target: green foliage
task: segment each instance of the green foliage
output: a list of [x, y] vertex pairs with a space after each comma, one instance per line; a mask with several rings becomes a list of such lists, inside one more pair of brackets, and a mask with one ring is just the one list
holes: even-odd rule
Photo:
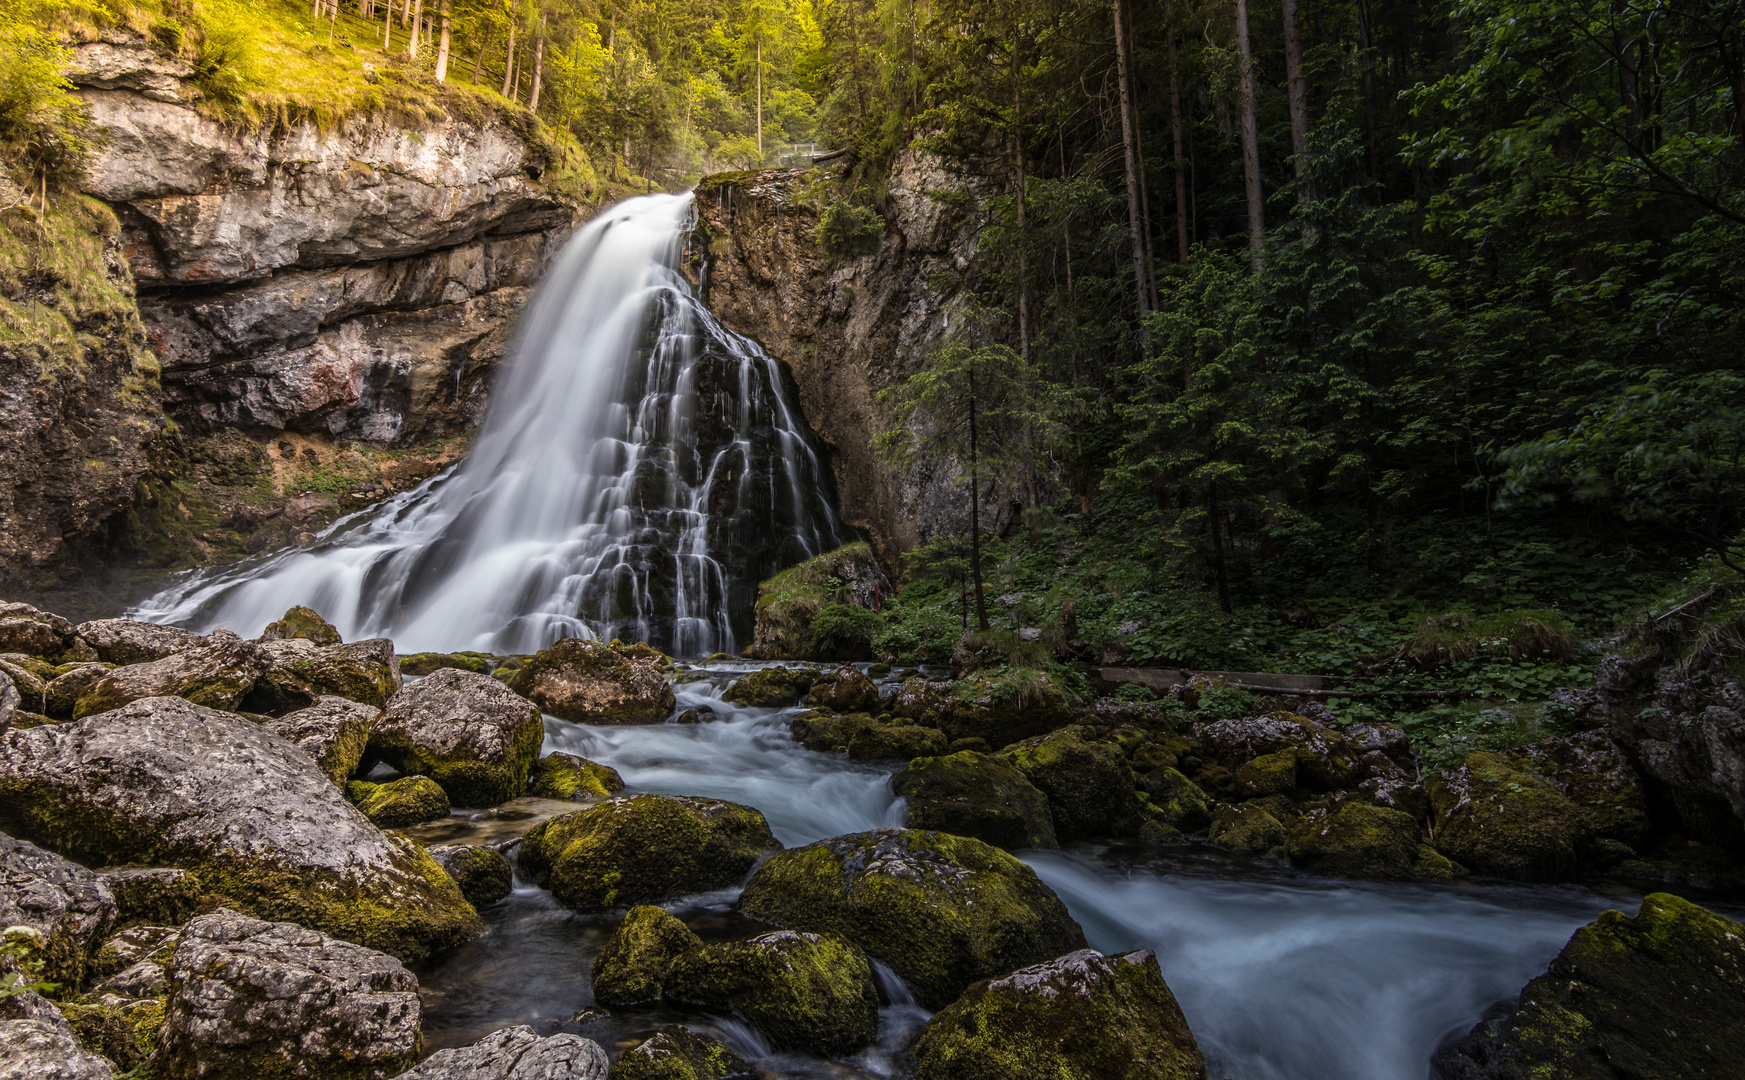
[[10, 962], [17, 969], [0, 975], [0, 1000], [28, 992], [46, 993], [58, 989], [58, 984], [37, 980], [43, 965], [41, 932], [31, 927], [19, 925], [6, 927], [0, 934], [0, 958]]
[[859, 606], [838, 603], [823, 606], [813, 618], [802, 645], [802, 658], [826, 660], [859, 660], [873, 657], [874, 640], [883, 628], [883, 620], [875, 613]]
[[827, 252], [840, 257], [856, 256], [876, 253], [884, 233], [884, 222], [875, 209], [845, 200], [833, 200], [820, 217], [816, 232], [816, 240]]
[[95, 138], [89, 109], [75, 94], [64, 74], [72, 53], [50, 26], [55, 6], [50, 0], [19, 0], [0, 9], [0, 147], [6, 148], [6, 157], [24, 166], [28, 178], [60, 186], [81, 177]]

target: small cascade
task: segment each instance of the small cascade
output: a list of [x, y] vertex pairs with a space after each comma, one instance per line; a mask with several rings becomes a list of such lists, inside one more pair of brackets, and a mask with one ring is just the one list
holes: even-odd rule
[[678, 270], [694, 211], [689, 196], [649, 195], [618, 204], [580, 230], [562, 252], [523, 315], [518, 341], [472, 452], [459, 465], [386, 502], [337, 522], [315, 544], [224, 568], [190, 572], [136, 608], [134, 617], [195, 627], [257, 632], [291, 605], [306, 604], [322, 612], [347, 637], [390, 635], [401, 650], [531, 651], [568, 636], [642, 640], [680, 657], [732, 650], [749, 637], [756, 584], [776, 571], [852, 539], [835, 512], [832, 486], [783, 369], [754, 342], [721, 326]]

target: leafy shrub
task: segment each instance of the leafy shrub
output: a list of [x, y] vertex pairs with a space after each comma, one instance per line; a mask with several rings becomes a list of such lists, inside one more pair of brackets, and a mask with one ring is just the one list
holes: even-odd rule
[[1131, 682], [1122, 684], [1113, 695], [1117, 700], [1132, 702], [1152, 702], [1155, 698], [1154, 693], [1147, 687], [1140, 683]]
[[47, 8], [36, 2], [0, 5], [0, 144], [7, 148], [6, 158], [26, 164], [29, 178], [58, 185], [80, 178], [96, 138], [89, 109], [73, 92], [74, 88], [64, 75], [71, 53], [48, 28]]
[[802, 646], [803, 658], [818, 660], [852, 660], [867, 659], [873, 655], [873, 641], [883, 626], [883, 620], [872, 611], [850, 604], [834, 603], [822, 607], [813, 619]]
[[885, 223], [876, 210], [843, 200], [836, 200], [829, 205], [821, 216], [816, 232], [816, 240], [830, 254], [842, 257], [876, 253], [883, 237]]
[[1197, 707], [1213, 720], [1236, 719], [1248, 714], [1249, 693], [1237, 686], [1218, 686], [1202, 691], [1199, 696]]
[[259, 84], [257, 30], [246, 9], [230, 3], [213, 3], [204, 8], [201, 20], [201, 33], [194, 59], [194, 81], [208, 101], [223, 113], [238, 113], [246, 108], [250, 88]]

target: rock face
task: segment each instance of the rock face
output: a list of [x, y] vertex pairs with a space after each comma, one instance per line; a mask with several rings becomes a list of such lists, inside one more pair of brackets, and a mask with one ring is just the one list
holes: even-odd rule
[[0, 1060], [0, 1080], [113, 1080], [114, 1070], [110, 1062], [85, 1050], [70, 1024], [54, 1005], [34, 992], [26, 991], [11, 997], [0, 998]]
[[1086, 946], [1083, 933], [1051, 890], [1024, 863], [979, 841], [942, 833], [890, 828], [832, 838], [776, 855], [757, 870], [741, 895], [741, 910], [749, 916], [792, 929], [841, 935], [901, 975], [927, 1007], [942, 1008], [975, 981]]
[[674, 961], [665, 975], [665, 998], [672, 1003], [715, 1012], [733, 1011], [749, 1022], [777, 1046], [832, 1056], [843, 1056], [871, 1042], [877, 1033], [878, 996], [870, 966], [860, 949], [837, 935], [777, 931], [745, 940], [713, 943], [687, 952]]
[[678, 1024], [663, 1029], [650, 1038], [626, 1051], [613, 1066], [612, 1080], [733, 1080], [754, 1075], [750, 1067], [729, 1049], [713, 1039], [694, 1033]]
[[1202, 1080], [1207, 1075], [1203, 1056], [1149, 949], [1106, 957], [1091, 950], [1083, 950], [994, 979], [977, 983], [927, 1024], [913, 1045], [916, 1080], [1023, 1080], [1041, 1075], [1062, 1080]]
[[400, 1074], [399, 1080], [607, 1080], [610, 1060], [598, 1044], [575, 1035], [561, 1034], [540, 1038], [531, 1027], [517, 1026], [499, 1030], [468, 1046], [438, 1051], [412, 1070]]
[[365, 751], [371, 727], [380, 709], [336, 696], [324, 696], [313, 706], [262, 722], [262, 726], [295, 745], [306, 753], [335, 784], [343, 786], [358, 768]]
[[629, 1007], [660, 1000], [668, 969], [679, 956], [704, 944], [682, 921], [661, 908], [645, 905], [631, 908], [593, 961], [591, 977], [596, 1002], [615, 1007]]
[[917, 758], [893, 778], [893, 792], [907, 800], [907, 824], [913, 828], [934, 830], [974, 838], [1008, 850], [1059, 847], [1047, 798], [1020, 773], [999, 759], [970, 751], [963, 751], [949, 756]]
[[523, 794], [544, 735], [538, 709], [488, 676], [460, 669], [443, 669], [400, 691], [389, 702], [371, 731], [367, 752], [404, 773], [430, 776], [446, 791], [453, 806], [490, 807]]
[[178, 866], [193, 872], [203, 891], [263, 918], [284, 918], [401, 956], [413, 956], [454, 943], [477, 931], [478, 919], [441, 867], [411, 841], [389, 839], [365, 819], [301, 750], [241, 717], [207, 709], [178, 698], [151, 698], [90, 719], [0, 734], [0, 823], [45, 846], [98, 867], [129, 862]]
[[76, 719], [102, 713], [144, 698], [176, 696], [213, 709], [228, 710], [236, 709], [269, 665], [259, 647], [226, 631], [215, 631], [197, 646], [152, 662], [135, 664], [115, 669], [79, 698], [73, 714]]
[[610, 799], [593, 807], [543, 822], [525, 834], [518, 859], [521, 870], [565, 905], [586, 910], [651, 903], [738, 884], [761, 856], [781, 850], [762, 814], [752, 808], [719, 800], [645, 794]]
[[117, 903], [103, 877], [30, 843], [0, 834], [0, 928], [18, 925], [30, 927], [42, 934], [43, 978], [77, 988], [83, 980], [88, 966], [117, 920]]
[[643, 658], [628, 656], [607, 644], [570, 637], [538, 653], [510, 678], [510, 688], [533, 701], [544, 712], [572, 722], [598, 724], [645, 724], [662, 722], [672, 713], [676, 699], [653, 656]]
[[266, 922], [223, 910], [191, 921], [183, 930], [171, 964], [171, 991], [160, 1036], [159, 1054], [171, 1077], [240, 1079], [265, 1075], [333, 1078], [384, 1078], [396, 1075], [416, 1060], [421, 1034], [421, 1009], [415, 977], [392, 957], [289, 923]]
[[180, 628], [117, 618], [91, 621], [79, 624], [75, 629], [78, 637], [94, 648], [100, 660], [118, 665], [139, 664], [161, 659], [194, 648], [203, 642], [200, 636]]
[[1676, 897], [1657, 893], [1646, 897], [1634, 919], [1612, 910], [1578, 931], [1544, 974], [1528, 983], [1516, 1005], [1488, 1018], [1436, 1056], [1435, 1065], [1448, 1080], [1498, 1080], [1540, 1076], [1584, 1080], [1735, 1076], [1745, 1051], [1745, 927]]
[[1000, 756], [1049, 799], [1056, 835], [1062, 842], [1093, 836], [1123, 836], [1136, 834], [1140, 823], [1140, 808], [1131, 768], [1115, 746], [1084, 741], [1077, 729], [1068, 729], [1016, 743]]

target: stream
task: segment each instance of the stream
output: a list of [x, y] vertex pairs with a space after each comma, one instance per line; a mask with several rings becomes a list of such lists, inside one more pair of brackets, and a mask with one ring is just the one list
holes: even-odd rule
[[[1275, 860], [1250, 860], [1198, 844], [1159, 849], [1133, 844], [1018, 853], [1057, 892], [1101, 952], [1153, 948], [1217, 1080], [1424, 1080], [1434, 1048], [1542, 972], [1575, 930], [1611, 906], [1633, 913], [1641, 897], [1633, 892], [1473, 883], [1444, 886], [1350, 882], [1296, 873]], [[463, 1045], [507, 1024], [530, 1024], [543, 1034], [563, 1029], [594, 1038], [614, 1052], [677, 1020], [708, 1030], [772, 1077], [884, 1077], [902, 1074], [901, 1051], [926, 1017], [888, 971], [878, 1044], [846, 1063], [772, 1052], [755, 1031], [736, 1021], [655, 1010], [607, 1013], [592, 1007], [588, 968], [617, 919], [567, 912], [543, 891], [518, 880], [513, 895], [485, 911], [488, 935], [423, 964], [417, 971], [426, 994], [426, 1049]], [[903, 823], [903, 806], [889, 788], [897, 764], [871, 765], [804, 750], [787, 735], [787, 720], [797, 709], [742, 708], [719, 698], [734, 677], [761, 665], [742, 663], [695, 669], [675, 688], [680, 709], [710, 707], [715, 715], [696, 725], [589, 727], [547, 718], [545, 748], [578, 754], [617, 768], [629, 791], [719, 797], [759, 808], [779, 840], [793, 847], [832, 835]], [[507, 809], [437, 822], [447, 843], [499, 839], [574, 805], [524, 800]], [[736, 889], [665, 904], [707, 941], [767, 930], [733, 911]]]

